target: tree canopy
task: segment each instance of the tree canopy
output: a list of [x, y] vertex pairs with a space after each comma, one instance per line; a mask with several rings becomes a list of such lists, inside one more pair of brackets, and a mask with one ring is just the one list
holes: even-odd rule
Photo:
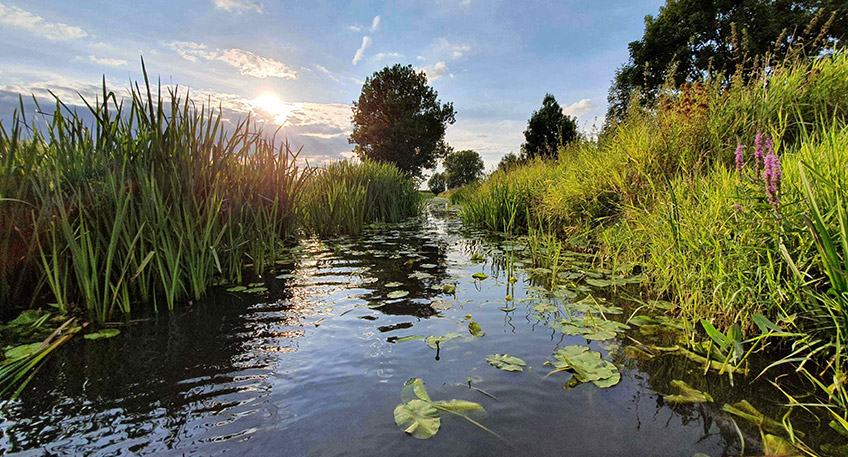
[[446, 189], [446, 184], [444, 174], [440, 173], [435, 173], [428, 179], [428, 187], [431, 192], [437, 195], [445, 191]]
[[405, 66], [397, 64], [382, 69], [366, 79], [358, 101], [353, 102], [353, 131], [348, 142], [355, 145], [354, 152], [361, 158], [368, 158], [379, 161], [392, 162], [412, 177], [422, 177], [421, 169], [435, 167], [437, 160], [445, 155], [448, 149], [444, 139], [446, 126], [455, 122], [455, 113], [452, 103], [441, 103], [435, 90], [429, 86], [424, 71], [416, 72], [411, 65]]
[[502, 157], [500, 161], [497, 166], [498, 170], [507, 171], [518, 166], [522, 164], [522, 160], [517, 154], [513, 153], [508, 153]]
[[563, 113], [562, 109], [552, 94], [546, 94], [542, 102], [542, 106], [538, 111], [534, 111], [528, 122], [527, 128], [524, 132], [526, 142], [522, 146], [522, 154], [527, 158], [541, 157], [546, 158], [556, 157], [559, 144], [567, 144], [576, 139], [578, 134], [576, 119]]
[[443, 165], [445, 169], [445, 177], [446, 185], [448, 189], [459, 187], [477, 180], [482, 177], [484, 169], [484, 164], [480, 155], [476, 152], [472, 150], [462, 150], [449, 153], [444, 160]]
[[648, 15], [645, 19], [645, 30], [642, 39], [629, 44], [629, 60], [617, 71], [608, 95], [609, 108], [607, 119], [622, 119], [634, 91], [644, 100], [651, 101], [668, 78], [678, 87], [687, 81], [722, 74], [727, 78], [739, 69], [745, 77], [750, 71], [754, 57], [761, 58], [770, 52], [777, 56], [785, 55], [790, 46], [796, 46], [809, 56], [817, 55], [822, 48], [848, 36], [848, 4], [843, 0], [669, 0], [656, 17]]

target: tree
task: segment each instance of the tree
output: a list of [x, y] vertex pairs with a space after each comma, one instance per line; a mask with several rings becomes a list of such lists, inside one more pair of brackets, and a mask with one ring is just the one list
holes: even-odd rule
[[497, 166], [498, 170], [508, 171], [522, 164], [523, 160], [517, 155], [513, 153], [510, 153], [503, 156]]
[[449, 153], [444, 160], [443, 165], [445, 169], [445, 179], [447, 188], [450, 189], [462, 186], [468, 184], [481, 178], [484, 170], [484, 164], [480, 155], [476, 152], [472, 150], [462, 150]]
[[563, 114], [562, 109], [552, 94], [546, 94], [542, 102], [542, 106], [538, 111], [534, 111], [528, 122], [527, 128], [524, 132], [526, 142], [522, 146], [522, 153], [525, 158], [533, 158], [537, 157], [550, 158], [557, 156], [557, 147], [561, 144], [566, 145], [577, 138], [577, 127], [576, 118]]
[[428, 181], [428, 187], [431, 192], [437, 195], [445, 191], [446, 189], [446, 183], [445, 179], [444, 174], [440, 173], [434, 173]]
[[642, 39], [629, 44], [629, 61], [617, 71], [608, 95], [609, 108], [606, 120], [621, 120], [635, 92], [641, 101], [651, 101], [668, 78], [678, 87], [688, 81], [719, 75], [727, 79], [738, 69], [744, 78], [750, 74], [754, 57], [761, 59], [771, 51], [778, 57], [784, 55], [792, 46], [809, 56], [816, 56], [822, 48], [848, 36], [848, 4], [843, 0], [669, 0], [656, 17], [648, 15], [645, 19], [645, 30]]
[[354, 151], [359, 157], [393, 163], [412, 177], [422, 177], [421, 168], [434, 168], [438, 159], [445, 156], [447, 148], [444, 138], [446, 126], [455, 122], [455, 113], [452, 103], [442, 103], [437, 99], [438, 93], [428, 85], [426, 76], [423, 71], [417, 72], [410, 66], [397, 65], [386, 67], [366, 79], [358, 101], [353, 102], [353, 131], [348, 142], [355, 145]]

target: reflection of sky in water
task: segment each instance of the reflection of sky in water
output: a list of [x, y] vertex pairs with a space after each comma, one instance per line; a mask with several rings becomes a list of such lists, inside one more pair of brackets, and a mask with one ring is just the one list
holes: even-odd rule
[[[77, 340], [55, 356], [22, 400], [8, 406], [0, 449], [41, 454], [40, 448], [59, 454], [130, 454], [215, 455], [226, 452], [238, 455], [614, 455], [643, 456], [739, 453], [736, 432], [720, 419], [719, 406], [668, 406], [658, 396], [672, 379], [701, 379], [687, 364], [623, 360], [621, 384], [605, 390], [587, 384], [563, 391], [568, 373], [543, 376], [553, 369], [543, 365], [558, 348], [587, 341], [550, 328], [568, 317], [559, 299], [543, 299], [520, 270], [514, 290], [510, 289], [501, 247], [482, 238], [461, 236], [459, 218], [440, 212], [400, 228], [372, 229], [362, 239], [308, 240], [263, 281], [269, 289], [265, 296], [214, 291], [204, 303], [126, 329], [119, 338], [93, 343]], [[434, 399], [460, 398], [481, 403], [489, 413], [483, 422], [512, 444], [508, 446], [458, 417], [443, 418], [441, 431], [431, 440], [418, 441], [404, 435], [392, 420], [402, 384], [410, 377], [422, 377]], [[486, 364], [485, 357], [500, 352], [522, 357], [529, 365], [523, 373], [502, 372]], [[452, 332], [463, 335], [442, 345], [439, 360], [422, 339], [390, 343], [406, 336], [444, 335]], [[468, 313], [487, 333], [482, 339], [468, 336]], [[724, 378], [707, 377], [720, 406]], [[591, 342], [590, 347], [605, 353], [621, 341]], [[406, 290], [410, 295], [393, 301], [386, 298], [391, 290]], [[443, 284], [456, 284], [456, 299], [440, 292]], [[496, 400], [468, 388], [469, 379]], [[490, 276], [484, 282], [470, 279], [478, 271]], [[469, 261], [475, 251], [485, 255], [482, 262]], [[396, 289], [384, 286], [392, 281], [403, 284]], [[509, 290], [515, 300], [504, 300]], [[436, 309], [429, 304], [444, 299]]]

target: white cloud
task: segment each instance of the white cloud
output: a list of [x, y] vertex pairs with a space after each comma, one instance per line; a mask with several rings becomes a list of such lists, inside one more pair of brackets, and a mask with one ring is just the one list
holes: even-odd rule
[[563, 114], [579, 118], [583, 116], [593, 110], [596, 106], [594, 102], [590, 99], [581, 99], [581, 100], [570, 105], [562, 109]]
[[380, 23], [381, 17], [378, 15], [373, 18], [371, 27], [370, 28], [371, 33], [375, 32], [378, 28]]
[[38, 35], [49, 40], [64, 41], [84, 38], [88, 35], [83, 29], [63, 23], [55, 22], [47, 22], [44, 18], [14, 6], [6, 6], [0, 2], [0, 26], [5, 26], [21, 30]]
[[248, 0], [212, 0], [215, 7], [219, 9], [223, 9], [230, 12], [234, 11], [239, 12], [247, 11], [251, 9], [263, 14], [264, 5], [258, 1]]
[[362, 29], [362, 27], [358, 26], [350, 25], [352, 26], [348, 26], [348, 30], [350, 30], [356, 32], [360, 32]]
[[381, 52], [377, 54], [376, 53], [375, 58], [379, 59], [390, 58], [398, 58], [402, 57], [402, 55], [396, 52], [387, 53]]
[[89, 55], [87, 59], [81, 57], [77, 57], [73, 60], [78, 61], [84, 61], [91, 62], [96, 64], [114, 67], [119, 67], [127, 65], [127, 61], [122, 59], [104, 58], [99, 58], [93, 55]]
[[[439, 79], [446, 74], [448, 74], [448, 69], [444, 61], [440, 61], [430, 67], [421, 68], [425, 73], [430, 81], [435, 81]], [[454, 77], [451, 74], [450, 77]]]
[[336, 82], [340, 82], [340, 80], [336, 77], [327, 69], [321, 65], [316, 64], [315, 67], [317, 70], [326, 75], [332, 80]]
[[282, 62], [271, 58], [259, 56], [249, 51], [234, 48], [221, 50], [212, 50], [200, 43], [175, 41], [165, 44], [183, 58], [192, 62], [196, 62], [200, 59], [207, 60], [217, 60], [225, 63], [237, 69], [241, 74], [258, 78], [276, 77], [293, 80], [297, 79], [297, 73]]
[[364, 54], [365, 49], [371, 44], [371, 40], [369, 36], [364, 36], [360, 48], [356, 52], [352, 60], [352, 64], [355, 65], [361, 60]]
[[463, 43], [452, 43], [444, 38], [439, 38], [430, 45], [428, 55], [429, 55], [436, 60], [441, 59], [457, 59], [461, 57], [472, 50], [470, 45]]

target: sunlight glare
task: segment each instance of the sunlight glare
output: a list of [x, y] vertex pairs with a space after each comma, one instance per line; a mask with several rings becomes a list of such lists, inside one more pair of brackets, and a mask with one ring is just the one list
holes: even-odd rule
[[297, 104], [283, 102], [277, 95], [272, 92], [265, 92], [254, 99], [250, 101], [253, 108], [262, 110], [273, 118], [274, 122], [282, 126], [289, 124], [288, 118], [297, 107]]

